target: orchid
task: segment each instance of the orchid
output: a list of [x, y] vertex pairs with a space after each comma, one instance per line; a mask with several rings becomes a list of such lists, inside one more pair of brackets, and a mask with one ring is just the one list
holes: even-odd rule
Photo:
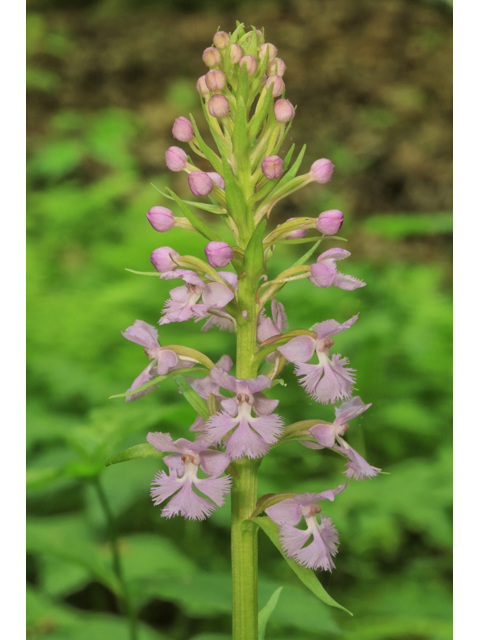
[[[311, 570], [333, 571], [339, 538], [330, 516], [322, 515], [318, 502], [332, 500], [346, 489], [346, 484], [317, 493], [257, 494], [257, 477], [262, 459], [294, 440], [319, 451], [327, 447], [347, 459], [344, 475], [352, 479], [372, 478], [381, 470], [368, 464], [343, 438], [349, 421], [369, 409], [358, 396], [352, 398], [355, 373], [347, 358], [331, 351], [334, 337], [353, 327], [359, 314], [343, 321], [322, 318], [311, 328], [288, 328], [286, 311], [281, 300], [282, 288], [305, 278], [321, 290], [332, 286], [349, 291], [365, 286], [365, 282], [337, 270], [337, 262], [352, 255], [341, 247], [327, 248], [311, 263], [320, 242], [329, 242], [342, 226], [344, 214], [336, 208], [303, 217], [275, 221], [277, 203], [307, 185], [320, 190], [333, 178], [333, 161], [321, 157], [299, 174], [304, 150], [294, 159], [294, 146], [286, 154], [281, 150], [298, 110], [286, 96], [285, 65], [274, 44], [265, 41], [264, 32], [239, 23], [233, 32], [218, 31], [201, 57], [208, 69], [195, 84], [214, 147], [205, 142], [193, 117], [179, 114], [172, 125], [173, 138], [191, 151], [173, 145], [165, 152], [166, 167], [177, 174], [186, 173], [185, 182], [195, 200], [183, 200], [168, 188], [166, 195], [177, 212], [152, 202], [147, 217], [154, 232], [169, 233], [171, 229], [187, 229], [202, 238], [201, 258], [182, 254], [182, 245], [157, 247], [149, 257], [155, 271], [134, 272], [166, 281], [180, 279], [183, 283], [171, 289], [158, 322], [167, 332], [169, 324], [205, 320], [201, 330], [227, 330], [236, 333], [235, 359], [224, 353], [215, 364], [204, 352], [180, 345], [160, 346], [156, 328], [138, 319], [122, 335], [142, 346], [151, 361], [123, 396], [134, 400], [153, 390], [158, 380], [174, 383], [195, 412], [195, 419], [189, 428], [177, 423], [174, 428], [190, 437], [173, 440], [169, 433], [148, 433], [147, 444], [124, 452], [124, 459], [149, 456], [162, 457], [166, 468], [155, 475], [151, 491], [154, 506], [162, 505], [160, 516], [203, 520], [224, 504], [226, 494], [231, 490], [231, 528], [233, 611], [232, 640], [258, 640], [257, 564], [257, 530], [262, 528], [287, 559], [303, 566], [297, 575], [322, 599], [332, 605], [332, 598], [326, 597]], [[335, 421], [307, 420], [285, 426], [278, 394], [283, 369], [291, 364], [306, 392], [321, 405], [344, 402], [335, 408]], [[268, 265], [277, 245], [314, 243], [312, 248], [279, 273]], [[212, 213], [219, 224], [206, 224], [196, 210]]]

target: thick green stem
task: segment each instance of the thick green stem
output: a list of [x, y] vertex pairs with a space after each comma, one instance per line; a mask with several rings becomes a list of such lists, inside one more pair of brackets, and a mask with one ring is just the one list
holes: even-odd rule
[[130, 601], [128, 590], [123, 574], [121, 563], [115, 520], [109, 505], [107, 498], [100, 481], [99, 477], [95, 477], [93, 483], [106, 519], [108, 527], [112, 557], [112, 566], [120, 584], [123, 592], [120, 603], [122, 611], [129, 620], [130, 640], [137, 640], [137, 624], [135, 611]]

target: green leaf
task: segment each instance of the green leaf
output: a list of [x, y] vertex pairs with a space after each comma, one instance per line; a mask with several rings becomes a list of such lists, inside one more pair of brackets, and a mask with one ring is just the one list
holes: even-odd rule
[[222, 169], [222, 164], [220, 159], [217, 155], [204, 141], [200, 133], [196, 123], [191, 113], [190, 117], [194, 130], [196, 139], [201, 150], [212, 165], [216, 172], [221, 173]]
[[284, 587], [279, 587], [272, 595], [267, 603], [263, 609], [259, 612], [258, 617], [258, 640], [264, 640], [265, 636], [266, 628], [268, 622], [278, 602], [279, 597]]
[[[182, 199], [182, 202], [186, 205], [191, 206], [216, 214], [221, 214], [226, 212], [217, 205], [211, 205], [201, 202], [197, 202], [185, 200]], [[152, 183], [151, 182], [151, 186], [164, 197], [170, 200], [175, 201], [173, 197], [169, 195]]]
[[155, 458], [162, 459], [164, 454], [162, 452], [158, 452], [151, 444], [147, 443], [137, 445], [133, 446], [123, 451], [112, 456], [105, 462], [105, 466], [108, 466], [122, 462], [144, 458]]
[[187, 401], [203, 419], [207, 420], [210, 416], [207, 403], [191, 386], [187, 381], [184, 376], [179, 375], [174, 377], [174, 380]]
[[273, 83], [268, 89], [265, 96], [263, 98], [263, 102], [259, 110], [255, 114], [251, 120], [248, 126], [248, 137], [250, 142], [254, 141], [264, 122], [270, 110], [273, 106], [272, 96], [273, 88]]
[[322, 239], [321, 239], [316, 242], [314, 246], [310, 248], [307, 252], [292, 265], [293, 267], [298, 266], [300, 266], [306, 263], [316, 250], [322, 241]]
[[130, 396], [134, 394], [148, 389], [159, 384], [161, 382], [168, 379], [184, 373], [190, 373], [194, 371], [201, 371], [205, 372], [205, 368], [197, 367], [186, 368], [174, 370], [169, 372], [168, 374], [155, 376], [156, 377], [133, 391], [128, 391], [121, 394], [117, 394], [109, 397], [111, 399], [126, 397]]
[[[241, 95], [237, 99], [237, 105], [232, 140], [234, 153], [237, 159], [237, 164], [240, 160], [240, 166], [244, 164], [248, 154], [249, 144], [247, 133], [247, 121], [245, 101]], [[246, 68], [245, 64], [242, 69]]]
[[304, 156], [306, 149], [306, 145], [304, 145], [301, 150], [296, 160], [292, 166], [288, 171], [282, 178], [276, 186], [272, 193], [272, 195], [279, 191], [279, 189], [292, 179], [295, 178], [300, 166]]
[[262, 272], [264, 264], [263, 243], [263, 238], [266, 226], [266, 220], [263, 220], [256, 228], [245, 250], [245, 269], [250, 275], [252, 281], [256, 283]]
[[222, 239], [218, 235], [190, 210], [188, 206], [171, 190], [168, 188], [166, 188], [180, 208], [183, 213], [195, 229], [210, 241], [221, 241]]
[[241, 191], [237, 184], [227, 160], [225, 156], [223, 159], [223, 172], [225, 183], [225, 193], [228, 210], [232, 218], [239, 224], [245, 224], [247, 208], [245, 200]]
[[343, 610], [351, 615], [354, 615], [344, 607], [335, 601], [325, 590], [317, 578], [313, 570], [301, 566], [292, 559], [287, 557], [282, 550], [278, 537], [279, 526], [267, 517], [250, 518], [254, 522], [264, 531], [289, 565], [306, 587], [318, 598], [327, 605], [338, 608]]

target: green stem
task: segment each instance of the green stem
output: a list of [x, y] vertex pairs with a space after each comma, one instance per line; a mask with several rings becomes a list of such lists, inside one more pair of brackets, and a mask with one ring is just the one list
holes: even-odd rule
[[115, 520], [98, 475], [92, 480], [107, 522], [112, 556], [112, 566], [115, 573], [122, 588], [123, 593], [120, 602], [121, 608], [124, 614], [129, 619], [130, 640], [137, 640], [137, 623], [135, 611], [130, 600], [127, 585], [125, 581], [121, 564], [119, 546]]

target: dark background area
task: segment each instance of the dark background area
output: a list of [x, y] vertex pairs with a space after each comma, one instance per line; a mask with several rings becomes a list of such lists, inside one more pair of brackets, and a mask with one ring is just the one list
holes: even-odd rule
[[[161, 237], [148, 226], [144, 213], [153, 205], [168, 205], [149, 184], [172, 187], [182, 196], [189, 194], [185, 175], [167, 173], [163, 153], [174, 141], [170, 132], [175, 117], [202, 114], [194, 82], [207, 71], [200, 57], [218, 27], [232, 32], [236, 19], [264, 29], [286, 63], [287, 97], [299, 108], [286, 145], [307, 143], [303, 172], [315, 158], [330, 157], [336, 168], [329, 185], [308, 187], [278, 204], [273, 224], [298, 215], [316, 216], [323, 209], [340, 208], [346, 216], [342, 232], [352, 256], [342, 270], [365, 280], [369, 286], [353, 292], [314, 290], [303, 280], [280, 294], [292, 329], [333, 317], [341, 321], [360, 311], [360, 321], [335, 344], [358, 371], [357, 393], [373, 407], [348, 430], [349, 442], [390, 475], [351, 485], [325, 512], [334, 519], [341, 541], [333, 575], [318, 574], [331, 596], [354, 612], [353, 618], [318, 603], [295, 578], [268, 540], [260, 534], [260, 606], [277, 587], [285, 585], [266, 637], [287, 640], [342, 637], [354, 640], [443, 640], [451, 637], [451, 144], [451, 8], [448, 2], [345, 0], [240, 3], [113, 0], [93, 1], [33, 0], [27, 3], [28, 269], [28, 633], [29, 639], [127, 639], [129, 630], [119, 608], [106, 516], [99, 499], [99, 482], [116, 517], [124, 572], [140, 615], [142, 640], [227, 640], [230, 625], [228, 504], [203, 523], [161, 519], [149, 496], [149, 483], [161, 463], [145, 459], [104, 468], [106, 457], [144, 440], [148, 430], [169, 431], [175, 438], [183, 435], [196, 416], [168, 381], [158, 391], [132, 404], [107, 398], [127, 389], [147, 362], [140, 350], [119, 335], [137, 317], [155, 325], [172, 284], [128, 274], [125, 267], [148, 272], [150, 251], [164, 244], [201, 257], [204, 244], [192, 234], [175, 230]], [[278, 448], [262, 462], [260, 492], [321, 490], [341, 482], [342, 462], [335, 456], [293, 445]], [[214, 360], [233, 351], [233, 336], [213, 330], [204, 334], [191, 322], [162, 327], [160, 342], [196, 346]], [[279, 410], [287, 423], [303, 418], [332, 419], [334, 410], [311, 402], [288, 369]], [[275, 272], [298, 257], [293, 247], [277, 251], [271, 263]]]

